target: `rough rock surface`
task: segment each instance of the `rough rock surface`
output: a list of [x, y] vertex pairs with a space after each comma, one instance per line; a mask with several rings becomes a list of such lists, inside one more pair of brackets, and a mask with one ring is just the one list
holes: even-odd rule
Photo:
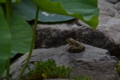
[[[40, 58], [44, 59], [42, 60], [44, 61], [48, 59], [55, 59], [58, 66], [59, 65], [71, 66], [72, 70], [71, 75], [74, 76], [84, 75], [87, 76], [92, 75], [93, 79], [94, 80], [118, 80], [118, 78], [117, 74], [115, 70], [117, 63], [117, 61], [115, 57], [109, 55], [109, 52], [107, 50], [98, 48], [84, 44], [83, 44], [85, 47], [85, 51], [78, 53], [70, 53], [67, 51], [69, 47], [69, 45], [65, 45], [57, 48], [41, 49], [35, 49], [33, 52], [33, 54], [30, 60], [29, 65], [32, 69], [33, 67], [33, 63], [39, 61]], [[28, 54], [25, 54], [25, 55], [18, 59], [15, 63], [11, 65], [11, 80], [16, 80], [18, 75], [21, 70], [21, 68], [22, 68]], [[26, 68], [25, 75], [28, 72]], [[5, 80], [4, 78], [2, 79], [0, 79], [1, 80]]]
[[120, 2], [118, 2], [115, 4], [115, 8], [118, 10], [120, 10]]
[[83, 26], [78, 26], [77, 24], [71, 23], [65, 24], [67, 23], [62, 23], [64, 24], [60, 24], [48, 25], [42, 24], [38, 25], [37, 32], [36, 47], [37, 48], [45, 47], [46, 48], [52, 47], [56, 47], [66, 44], [66, 39], [70, 37], [71, 37], [81, 42], [91, 45], [102, 48], [106, 49], [110, 51], [110, 53], [116, 55], [114, 54], [118, 54], [113, 51], [120, 48], [120, 45], [114, 44], [116, 43], [112, 40], [111, 40], [107, 37], [101, 32], [97, 30], [93, 30], [92, 28]]
[[119, 25], [120, 21], [120, 8], [119, 10], [120, 5], [118, 5], [119, 3], [119, 0], [118, 1], [116, 4], [114, 4], [110, 3], [105, 0], [98, 0], [99, 4], [100, 11], [100, 15], [99, 16], [100, 22], [97, 29], [98, 30], [105, 34], [105, 36], [106, 36], [111, 40], [114, 42], [117, 47], [111, 52], [118, 55], [119, 55], [120, 51], [120, 23]]
[[105, 0], [112, 3], [115, 3], [119, 0]]

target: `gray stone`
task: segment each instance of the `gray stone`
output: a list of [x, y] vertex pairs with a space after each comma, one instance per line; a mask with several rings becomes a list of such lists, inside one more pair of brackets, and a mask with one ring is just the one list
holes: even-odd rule
[[114, 9], [114, 4], [110, 3], [105, 0], [98, 0], [98, 6], [100, 10], [99, 17], [103, 16], [103, 17], [107, 16], [111, 17], [115, 17], [115, 16], [119, 15], [119, 14], [115, 8]]
[[115, 8], [118, 10], [120, 10], [120, 2], [118, 2], [115, 4]]
[[120, 27], [119, 29], [120, 25], [119, 22], [120, 24], [120, 13], [119, 15], [120, 11], [120, 10], [116, 10], [115, 5], [107, 2], [108, 1], [102, 0], [98, 0], [99, 4], [100, 12], [99, 18], [100, 22], [97, 28], [97, 30], [103, 33], [105, 33], [103, 34], [109, 38], [109, 40], [110, 40], [114, 42], [114, 44], [118, 47], [115, 48], [114, 46], [114, 50], [113, 50], [109, 53], [117, 54], [117, 56], [120, 56], [119, 52], [120, 54]]
[[[117, 64], [117, 60], [113, 58], [109, 55], [107, 50], [98, 48], [84, 44], [83, 44], [85, 47], [85, 51], [78, 53], [71, 53], [67, 52], [67, 51], [69, 47], [68, 45], [62, 46], [57, 48], [41, 49], [36, 49], [34, 50], [29, 63], [29, 67], [33, 68], [33, 64], [34, 62], [38, 62], [40, 58], [42, 58], [44, 62], [45, 61], [48, 59], [53, 59], [55, 60], [57, 65], [62, 66], [60, 65], [70, 66], [72, 69], [71, 75], [74, 76], [84, 75], [87, 76], [91, 75], [93, 78], [93, 80], [118, 80], [118, 78], [117, 73], [115, 69]], [[26, 54], [20, 58], [13, 64], [11, 66], [11, 70], [10, 72], [11, 76], [11, 80], [17, 79], [18, 75], [20, 72], [22, 68], [28, 54], [28, 53]], [[28, 71], [26, 68], [25, 74], [29, 72]], [[3, 76], [3, 79], [0, 80], [5, 80]]]
[[[38, 24], [37, 33], [36, 44], [36, 48], [40, 48], [43, 47], [47, 48], [52, 47], [56, 47], [66, 44], [66, 39], [70, 37], [71, 37], [81, 42], [91, 45], [102, 48], [109, 50], [111, 54], [119, 54], [114, 52], [116, 51], [113, 50], [118, 49], [120, 48], [119, 45], [120, 47], [120, 45], [115, 44], [115, 42], [114, 41], [109, 39], [109, 38], [105, 36], [105, 34], [97, 30], [93, 30], [92, 28], [84, 26], [81, 26], [77, 25], [79, 23], [74, 24], [70, 23], [69, 24], [65, 23], [63, 24], [54, 24], [48, 25]], [[71, 27], [74, 26], [75, 26], [76, 25], [76, 27]]]
[[119, 0], [105, 0], [112, 3], [115, 3]]

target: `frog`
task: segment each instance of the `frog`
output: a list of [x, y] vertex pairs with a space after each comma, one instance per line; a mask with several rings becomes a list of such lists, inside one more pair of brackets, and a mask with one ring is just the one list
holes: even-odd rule
[[85, 50], [85, 48], [82, 44], [81, 45], [79, 41], [73, 39], [73, 38], [70, 38], [66, 39], [66, 41], [70, 46], [68, 50], [68, 52], [73, 53], [77, 53], [81, 52]]

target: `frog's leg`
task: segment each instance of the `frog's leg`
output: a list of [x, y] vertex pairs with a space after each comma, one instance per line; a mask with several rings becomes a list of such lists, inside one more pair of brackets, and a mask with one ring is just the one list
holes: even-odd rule
[[76, 52], [80, 52], [85, 50], [85, 47], [83, 46], [81, 47], [73, 47], [72, 50]]

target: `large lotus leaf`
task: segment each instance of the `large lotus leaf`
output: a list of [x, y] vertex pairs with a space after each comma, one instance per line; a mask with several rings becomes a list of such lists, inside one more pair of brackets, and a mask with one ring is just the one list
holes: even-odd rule
[[[24, 19], [29, 21], [34, 19], [35, 18], [36, 6], [33, 2], [32, 0], [21, 0], [21, 3], [19, 4], [15, 4], [17, 3], [13, 4], [13, 10], [20, 15], [22, 15], [20, 16], [24, 18]], [[73, 17], [61, 15], [56, 14], [48, 13], [44, 11], [40, 10], [39, 13], [38, 21], [45, 22], [53, 22], [60, 21], [64, 21], [68, 20], [73, 19]]]
[[78, 18], [83, 21], [89, 25], [93, 28], [96, 28], [98, 24], [98, 16], [99, 10], [97, 6], [97, 0], [50, 0], [52, 1], [48, 0], [33, 0], [38, 7], [42, 10], [52, 13], [60, 14], [65, 15], [72, 16]]
[[[20, 3], [22, 1], [20, 0], [11, 0], [13, 4], [14, 3]], [[0, 3], [6, 3], [6, 0], [0, 0]]]
[[6, 67], [6, 62], [9, 56], [10, 56], [11, 50], [11, 35], [9, 31], [9, 28], [4, 17], [4, 14], [0, 5], [0, 77], [1, 77]]
[[19, 53], [23, 53], [23, 54], [29, 51], [32, 39], [32, 30], [30, 25], [22, 18], [17, 14], [15, 13], [13, 13], [13, 18], [12, 16], [10, 31], [11, 29], [12, 39], [12, 52], [11, 56], [12, 58], [15, 54]]

